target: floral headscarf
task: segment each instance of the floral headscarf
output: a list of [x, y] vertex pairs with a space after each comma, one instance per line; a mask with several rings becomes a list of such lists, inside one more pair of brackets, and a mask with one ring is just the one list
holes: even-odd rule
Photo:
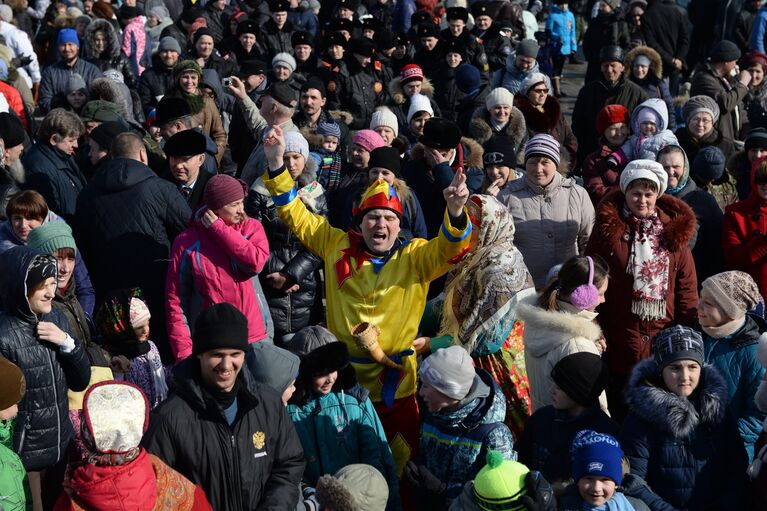
[[[519, 292], [528, 289], [534, 289], [533, 281], [520, 253], [513, 243], [515, 229], [512, 215], [505, 206], [494, 197], [487, 195], [472, 195], [466, 204], [478, 239], [476, 243], [459, 264], [449, 273], [440, 335], [451, 335], [473, 355], [476, 348], [484, 354], [497, 350], [506, 338], [501, 333], [516, 320], [512, 309]], [[486, 342], [497, 343], [497, 347], [478, 345]]]

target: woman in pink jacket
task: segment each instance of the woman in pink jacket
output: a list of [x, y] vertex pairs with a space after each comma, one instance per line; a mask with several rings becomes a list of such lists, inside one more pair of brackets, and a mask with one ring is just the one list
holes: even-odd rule
[[192, 332], [197, 315], [214, 304], [224, 302], [234, 305], [248, 318], [250, 344], [265, 338], [269, 312], [259, 284], [257, 275], [263, 268], [269, 256], [268, 242], [261, 224], [245, 215], [243, 202], [247, 191], [246, 184], [227, 175], [220, 174], [211, 178], [205, 188], [203, 198], [204, 205], [195, 214], [188, 228], [176, 238], [173, 244], [166, 285], [168, 299], [166, 303], [169, 340], [177, 362], [192, 354]]

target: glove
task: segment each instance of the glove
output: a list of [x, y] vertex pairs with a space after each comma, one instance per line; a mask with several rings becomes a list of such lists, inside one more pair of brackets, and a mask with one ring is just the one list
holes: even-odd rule
[[525, 478], [525, 482], [526, 494], [519, 499], [520, 503], [524, 504], [527, 511], [554, 511], [556, 507], [552, 488], [540, 472], [534, 471], [530, 471]]
[[606, 167], [611, 170], [617, 170], [619, 167], [619, 163], [616, 158], [615, 158], [611, 155], [606, 158]]
[[32, 60], [30, 56], [26, 56], [22, 55], [23, 56], [17, 57], [12, 59], [11, 62], [14, 67], [18, 69], [19, 68], [28, 65], [31, 61]]
[[446, 484], [441, 481], [435, 476], [423, 465], [417, 465], [412, 461], [407, 462], [404, 472], [406, 477], [413, 489], [421, 492], [425, 492], [435, 496], [439, 496], [445, 493], [446, 488]]

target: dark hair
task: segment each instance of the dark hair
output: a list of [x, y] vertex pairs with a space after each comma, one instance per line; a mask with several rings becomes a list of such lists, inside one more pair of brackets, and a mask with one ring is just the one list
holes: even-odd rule
[[634, 180], [629, 183], [626, 189], [627, 194], [631, 189], [635, 188], [639, 188], [648, 189], [656, 193], [659, 191], [658, 183], [650, 179], [644, 178], [640, 178]]
[[49, 212], [46, 200], [40, 193], [34, 190], [25, 190], [12, 195], [6, 207], [6, 216], [9, 220], [13, 215], [19, 215], [27, 219], [32, 219], [40, 221], [44, 221]]
[[[590, 265], [587, 256], [574, 256], [563, 263], [556, 276], [547, 283], [538, 299], [537, 304], [540, 308], [554, 311], [559, 310], [557, 299], [561, 297], [568, 297], [578, 286], [588, 284]], [[593, 284], [598, 287], [609, 277], [609, 268], [606, 262], [598, 255], [592, 255], [594, 270]]]
[[754, 171], [754, 182], [760, 184], [767, 184], [767, 158], [764, 158], [760, 161], [759, 161]]
[[52, 251], [52, 255], [57, 258], [70, 259], [76, 259], [76, 253], [74, 248], [68, 247], [63, 247]]

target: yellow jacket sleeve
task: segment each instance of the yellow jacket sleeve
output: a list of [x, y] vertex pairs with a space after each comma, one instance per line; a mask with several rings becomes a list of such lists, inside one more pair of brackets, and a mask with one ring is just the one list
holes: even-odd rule
[[[432, 239], [421, 249], [414, 251], [414, 263], [415, 271], [428, 283], [447, 272], [454, 263], [454, 260], [467, 251], [471, 240], [472, 223], [467, 219], [465, 229], [457, 229], [451, 225], [448, 210], [444, 214], [443, 223], [437, 237]], [[468, 213], [464, 209], [464, 214]]]
[[333, 228], [326, 219], [309, 211], [298, 197], [297, 187], [286, 168], [282, 172], [273, 179], [269, 179], [269, 172], [265, 173], [262, 178], [265, 185], [270, 194], [280, 216], [290, 229], [309, 250], [324, 260], [347, 235], [339, 229]]

